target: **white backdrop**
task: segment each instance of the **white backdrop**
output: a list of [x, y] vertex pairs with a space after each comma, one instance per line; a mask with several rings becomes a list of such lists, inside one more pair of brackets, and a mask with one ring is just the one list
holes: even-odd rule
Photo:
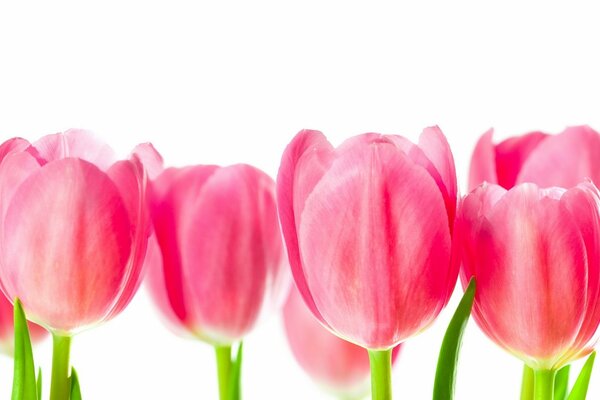
[[[322, 129], [335, 144], [348, 136], [369, 131], [404, 134], [414, 140], [423, 127], [439, 123], [454, 150], [461, 186], [465, 190], [469, 155], [478, 136], [492, 125], [500, 138], [535, 129], [558, 132], [568, 125], [587, 123], [600, 130], [600, 14], [593, 6], [578, 2], [468, 1], [438, 2], [420, 1], [400, 6], [394, 2], [273, 1], [135, 2], [106, 0], [95, 4], [6, 2], [0, 4], [0, 140], [19, 135], [30, 139], [74, 127], [90, 128], [124, 154], [138, 142], [153, 141], [169, 165], [248, 162], [275, 176], [283, 148], [300, 128]], [[103, 326], [76, 336], [72, 352], [85, 399], [216, 399], [216, 379], [212, 348], [204, 344], [174, 337], [161, 323], [143, 289], [121, 316]], [[246, 340], [243, 385], [246, 399], [327, 399], [295, 364], [287, 347], [279, 318], [274, 317], [257, 328]], [[521, 363], [489, 342], [471, 322], [466, 333], [458, 379], [457, 399], [518, 399]], [[396, 399], [430, 399], [437, 353], [451, 310], [447, 308], [433, 327], [407, 344], [393, 376]], [[11, 360], [0, 358], [0, 398], [9, 398], [12, 372]], [[36, 357], [49, 381], [51, 344], [49, 340], [36, 349]], [[594, 371], [589, 398], [600, 398], [600, 372]], [[458, 290], [449, 308], [456, 307]]]

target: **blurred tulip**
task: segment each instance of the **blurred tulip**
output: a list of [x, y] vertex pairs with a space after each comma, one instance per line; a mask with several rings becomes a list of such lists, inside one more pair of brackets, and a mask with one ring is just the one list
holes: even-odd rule
[[495, 183], [507, 189], [524, 182], [531, 182], [543, 187], [559, 186], [567, 188], [575, 186], [585, 178], [589, 178], [596, 183], [600, 183], [600, 134], [587, 126], [569, 127], [559, 135], [550, 135], [540, 132], [532, 132], [519, 137], [514, 137], [503, 141], [496, 145], [492, 143], [493, 129], [486, 132], [479, 140], [472, 156], [469, 177], [469, 191], [473, 189], [482, 182]]
[[[368, 393], [369, 373], [369, 356], [365, 349], [339, 338], [322, 326], [309, 310], [295, 287], [291, 291], [283, 309], [283, 319], [287, 339], [296, 360], [312, 379], [325, 389], [343, 398], [359, 398]], [[398, 350], [393, 353], [393, 360], [395, 360]]]
[[461, 276], [464, 285], [472, 275], [476, 278], [477, 286], [473, 315], [481, 329], [497, 344], [521, 359], [536, 371], [554, 370], [590, 352], [595, 341], [594, 336], [600, 321], [599, 295], [600, 291], [600, 193], [590, 181], [568, 189], [556, 188], [542, 189], [531, 183], [520, 184], [508, 191], [495, 184], [483, 184], [466, 196], [458, 214], [456, 226], [456, 238], [461, 250], [463, 264]]
[[352, 137], [335, 150], [320, 132], [305, 130], [300, 132], [287, 147], [283, 156], [278, 178], [279, 213], [294, 278], [301, 294], [315, 317], [339, 336], [364, 348], [380, 350], [389, 349], [424, 329], [434, 320], [449, 299], [456, 282], [459, 267], [451, 261], [451, 235], [455, 214], [457, 190], [453, 158], [445, 138], [438, 128], [428, 128], [423, 133], [417, 146], [401, 136], [368, 134]]
[[[14, 317], [13, 306], [5, 296], [0, 293], [0, 351], [11, 356], [14, 354]], [[41, 341], [47, 337], [48, 333], [44, 328], [34, 323], [29, 322], [28, 325], [31, 342], [36, 343]]]
[[273, 307], [287, 291], [289, 278], [284, 267], [284, 252], [277, 219], [273, 181], [266, 174], [251, 166], [240, 164], [227, 167], [196, 166], [179, 169], [173, 168], [165, 170], [152, 184], [152, 214], [156, 240], [152, 239], [147, 257], [149, 289], [161, 312], [178, 332], [188, 334], [217, 345], [227, 345], [241, 340], [252, 328], [264, 309]]
[[9, 299], [18, 297], [22, 302], [28, 318], [61, 335], [67, 335], [103, 321], [117, 314], [132, 298], [140, 282], [142, 258], [145, 253], [149, 227], [145, 198], [146, 180], [142, 166], [136, 156], [129, 160], [118, 160], [107, 145], [99, 142], [89, 133], [77, 130], [70, 130], [64, 133], [45, 136], [33, 144], [18, 138], [9, 140], [1, 146], [0, 153], [3, 157], [0, 164], [0, 240], [2, 247], [0, 269], [0, 284]]

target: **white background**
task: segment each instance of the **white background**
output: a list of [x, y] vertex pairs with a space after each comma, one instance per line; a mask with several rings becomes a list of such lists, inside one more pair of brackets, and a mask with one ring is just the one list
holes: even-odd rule
[[[275, 176], [283, 148], [301, 127], [323, 130], [335, 144], [348, 136], [369, 131], [404, 134], [414, 140], [423, 127], [438, 123], [448, 137], [455, 155], [461, 186], [465, 188], [469, 156], [477, 137], [492, 125], [500, 138], [536, 129], [558, 132], [568, 125], [587, 123], [600, 130], [600, 14], [593, 6], [575, 2], [416, 1], [411, 4], [314, 1], [253, 1], [139, 2], [116, 1], [32, 4], [25, 1], [0, 4], [0, 140], [18, 135], [31, 139], [72, 127], [90, 128], [124, 154], [138, 142], [152, 141], [171, 165], [248, 162]], [[216, 380], [212, 349], [205, 344], [176, 338], [161, 323], [143, 289], [124, 313], [110, 323], [75, 336], [72, 352], [86, 399], [216, 399]], [[279, 318], [273, 317], [257, 328], [246, 340], [244, 390], [246, 399], [327, 399], [295, 364], [284, 339]], [[521, 363], [495, 346], [471, 323], [467, 329], [458, 378], [457, 399], [518, 399]], [[451, 309], [446, 309], [433, 327], [408, 343], [393, 376], [396, 399], [430, 399], [437, 352]], [[11, 382], [11, 360], [0, 358], [0, 396], [8, 399]], [[49, 379], [51, 346], [49, 341], [36, 348], [36, 357]], [[600, 372], [593, 375], [589, 399], [600, 398]], [[449, 307], [455, 308], [459, 290]]]

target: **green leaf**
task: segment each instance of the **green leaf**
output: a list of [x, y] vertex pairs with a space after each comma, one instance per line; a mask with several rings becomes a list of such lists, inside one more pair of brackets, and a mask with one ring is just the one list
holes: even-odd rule
[[71, 393], [70, 400], [80, 400], [82, 399], [78, 377], [76, 370], [72, 366], [71, 371]]
[[14, 348], [15, 352], [12, 396], [12, 400], [38, 400], [37, 390], [37, 386], [31, 342], [26, 318], [20, 301], [16, 298], [14, 306]]
[[471, 278], [468, 286], [449, 324], [444, 337], [440, 351], [436, 372], [433, 395], [433, 400], [452, 400], [454, 397], [454, 393], [458, 359], [464, 331], [470, 315], [474, 299], [475, 291], [475, 279]]
[[586, 361], [568, 397], [568, 400], [585, 400], [594, 363], [596, 352], [592, 352]]
[[41, 400], [42, 398], [42, 372], [41, 368], [42, 367], [38, 368], [37, 383], [37, 400]]
[[567, 396], [568, 390], [568, 385], [570, 370], [570, 365], [566, 365], [559, 370], [558, 371], [555, 377], [554, 390], [554, 400], [565, 400]]
[[236, 357], [232, 364], [232, 368], [230, 378], [230, 400], [241, 400], [241, 369], [243, 358], [243, 342], [240, 342], [238, 346]]

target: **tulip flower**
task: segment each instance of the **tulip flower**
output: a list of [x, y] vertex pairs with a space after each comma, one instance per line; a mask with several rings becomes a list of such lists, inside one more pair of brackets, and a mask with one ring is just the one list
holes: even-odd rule
[[569, 127], [563, 132], [557, 135], [550, 135], [540, 132], [532, 132], [519, 137], [508, 138], [495, 146], [492, 142], [493, 130], [486, 132], [479, 140], [472, 156], [469, 177], [469, 190], [473, 189], [484, 181], [497, 184], [507, 189], [524, 182], [532, 182], [544, 187], [558, 186], [568, 188], [576, 185], [585, 178], [589, 178], [596, 183], [600, 183], [600, 134], [587, 126]]
[[[0, 351], [11, 356], [14, 354], [14, 319], [13, 306], [6, 297], [0, 293]], [[48, 333], [44, 328], [34, 323], [29, 322], [28, 325], [31, 342], [36, 343], [45, 339]]]
[[600, 291], [600, 194], [592, 182], [583, 182], [569, 189], [555, 187], [543, 189], [532, 183], [519, 184], [508, 191], [496, 184], [483, 184], [466, 196], [457, 216], [456, 237], [462, 260], [461, 277], [464, 285], [473, 275], [478, 283], [473, 310], [475, 320], [487, 336], [500, 346], [522, 360], [535, 371], [535, 385], [536, 399], [551, 399], [552, 383], [555, 371], [562, 366], [591, 352], [594, 341], [593, 337], [600, 321], [600, 307], [597, 307]]
[[219, 373], [220, 397], [224, 399], [230, 396], [231, 345], [240, 341], [255, 325], [260, 317], [281, 303], [289, 283], [282, 240], [277, 219], [274, 181], [263, 172], [248, 165], [239, 164], [227, 167], [201, 165], [178, 169], [174, 168], [167, 169], [152, 182], [151, 210], [155, 237], [151, 242], [146, 261], [148, 265], [148, 286], [159, 309], [172, 328], [182, 334], [208, 342], [215, 347]]
[[277, 186], [280, 219], [295, 282], [306, 304], [320, 323], [339, 336], [370, 351], [373, 397], [379, 399], [391, 398], [390, 363], [391, 349], [430, 325], [448, 301], [456, 282], [459, 266], [451, 261], [451, 238], [455, 214], [457, 190], [453, 158], [445, 138], [438, 128], [428, 128], [423, 132], [417, 146], [401, 136], [368, 134], [353, 137], [334, 149], [321, 132], [305, 130], [300, 132], [285, 149], [279, 172]]
[[[309, 310], [296, 288], [292, 288], [283, 309], [283, 320], [287, 339], [294, 356], [298, 363], [308, 374], [312, 379], [328, 391], [344, 399], [359, 398], [368, 392], [369, 369], [369, 357], [367, 351], [363, 348], [339, 338], [322, 326]], [[392, 355], [394, 361], [400, 349], [399, 345]]]
[[9, 299], [20, 298], [29, 319], [48, 329], [53, 334], [54, 342], [51, 400], [65, 399], [69, 392], [69, 353], [71, 338], [73, 334], [114, 317], [129, 303], [139, 285], [149, 229], [149, 220], [146, 205], [146, 175], [137, 155], [127, 160], [119, 160], [108, 146], [98, 141], [89, 133], [78, 130], [70, 130], [64, 133], [46, 136], [32, 144], [20, 138], [11, 139], [0, 146], [0, 260], [0, 286]]

